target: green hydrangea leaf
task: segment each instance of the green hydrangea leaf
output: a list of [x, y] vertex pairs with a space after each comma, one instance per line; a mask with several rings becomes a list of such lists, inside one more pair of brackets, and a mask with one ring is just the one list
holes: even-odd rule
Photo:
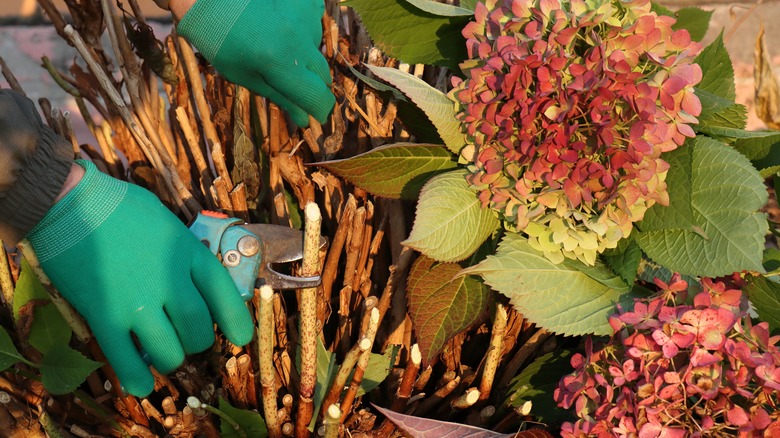
[[21, 265], [21, 269], [18, 280], [15, 286], [13, 304], [13, 314], [14, 318], [19, 318], [19, 312], [21, 308], [31, 300], [49, 300], [50, 298], [44, 287], [39, 281], [26, 259], [22, 258]]
[[41, 380], [45, 388], [51, 393], [55, 395], [70, 393], [77, 389], [86, 379], [91, 373], [101, 366], [101, 363], [88, 359], [79, 352], [71, 348], [65, 344], [52, 345], [43, 356], [39, 365], [39, 369], [41, 373]]
[[[239, 425], [244, 430], [246, 437], [261, 437], [268, 436], [266, 425], [262, 417], [258, 412], [235, 408], [227, 402], [221, 395], [219, 399], [218, 409]], [[220, 419], [220, 430], [222, 438], [238, 438], [241, 436], [235, 428], [226, 421]]]
[[367, 65], [373, 74], [395, 86], [423, 111], [434, 125], [447, 148], [457, 155], [465, 144], [465, 137], [460, 129], [460, 124], [455, 115], [455, 107], [453, 101], [445, 94], [428, 84], [420, 78], [393, 68]]
[[723, 42], [723, 34], [721, 33], [715, 40], [702, 50], [694, 61], [701, 67], [703, 75], [702, 80], [698, 85], [697, 89], [705, 91], [732, 102], [736, 99], [735, 78], [732, 62], [727, 50]]
[[394, 366], [397, 354], [400, 349], [400, 345], [389, 345], [384, 354], [371, 353], [360, 385], [356, 393], [358, 397], [366, 394], [377, 388], [389, 375]]
[[470, 10], [474, 11], [476, 7], [476, 5], [479, 0], [461, 0], [460, 3], [460, 7], [469, 9]]
[[724, 128], [741, 129], [745, 128], [747, 120], [747, 108], [743, 105], [735, 103], [732, 101], [721, 97], [707, 91], [696, 88], [695, 92], [701, 103], [702, 107], [702, 111], [698, 119], [699, 123], [693, 127], [695, 131], [703, 133], [717, 131], [718, 128]]
[[707, 137], [700, 136], [664, 156], [670, 165], [666, 181], [670, 200], [668, 208], [657, 204], [648, 210], [643, 221], [637, 224], [636, 239], [642, 249], [651, 259], [673, 271], [696, 276], [714, 277], [744, 270], [764, 271], [761, 264], [765, 233], [768, 228], [765, 214], [758, 211], [766, 202], [768, 197], [761, 177], [746, 158], [731, 147]]
[[432, 361], [449, 339], [472, 326], [484, 313], [490, 300], [490, 291], [477, 276], [455, 276], [463, 269], [460, 265], [453, 263], [439, 263], [432, 259], [423, 255], [416, 260], [411, 269], [407, 282], [407, 296], [409, 308], [409, 314], [414, 326], [423, 360], [424, 367]]
[[455, 170], [435, 176], [428, 181], [421, 191], [416, 210], [414, 225], [409, 237], [402, 244], [418, 251], [438, 261], [456, 262], [464, 259], [473, 253], [499, 226], [499, 221], [491, 210], [482, 208], [479, 200], [466, 181], [466, 170]]
[[518, 408], [528, 401], [532, 402], [532, 413], [541, 421], [550, 426], [555, 427], [565, 421], [573, 420], [573, 410], [559, 408], [553, 397], [554, 392], [558, 387], [561, 377], [571, 373], [573, 369], [570, 363], [572, 351], [560, 349], [544, 355], [536, 359], [511, 381], [507, 394], [505, 405]]
[[776, 131], [748, 131], [739, 129], [721, 128], [716, 127], [706, 129], [706, 133], [711, 136], [722, 140], [727, 143], [731, 143], [733, 147], [747, 157], [758, 170], [763, 178], [767, 178], [777, 173], [780, 169], [780, 132]]
[[49, 349], [56, 345], [66, 345], [70, 342], [72, 330], [60, 313], [58, 309], [50, 302], [35, 307], [32, 324], [29, 331], [28, 342], [36, 349], [40, 352], [45, 354]]
[[765, 277], [761, 276], [750, 276], [745, 287], [743, 289], [758, 314], [760, 320], [768, 322], [771, 331], [773, 335], [780, 334], [780, 284], [769, 280]]
[[19, 362], [30, 364], [18, 351], [9, 335], [3, 327], [0, 327], [0, 373], [13, 365]]
[[470, 18], [470, 15], [452, 16], [442, 16], [425, 11], [405, 0], [350, 0], [342, 3], [353, 8], [359, 15], [364, 26], [378, 48], [388, 55], [410, 64], [431, 64], [444, 66], [459, 73], [459, 63], [466, 59], [466, 43], [461, 31]]
[[702, 9], [694, 7], [689, 8], [683, 8], [676, 11], [675, 15], [678, 21], [671, 27], [675, 30], [682, 29], [688, 30], [692, 40], [697, 41], [701, 41], [705, 36], [709, 28], [711, 18], [714, 11], [706, 11]]
[[405, 0], [405, 1], [423, 11], [439, 16], [446, 17], [469, 16], [474, 16], [474, 10], [429, 0]]
[[766, 277], [769, 277], [772, 281], [777, 281], [780, 274], [780, 250], [775, 248], [767, 248], [764, 253], [762, 264], [767, 273], [766, 272]]
[[434, 175], [453, 169], [458, 166], [452, 153], [442, 146], [406, 143], [398, 143], [378, 147], [368, 152], [346, 159], [321, 162], [313, 164], [323, 167], [367, 191], [375, 195], [395, 199], [416, 199], [422, 186]]
[[613, 333], [607, 318], [614, 313], [617, 302], [627, 306], [631, 303], [634, 295], [629, 286], [602, 263], [589, 266], [579, 261], [566, 259], [560, 264], [554, 264], [540, 252], [533, 249], [524, 237], [518, 234], [506, 234], [501, 242], [495, 255], [489, 256], [482, 262], [470, 268], [463, 270], [462, 274], [480, 275], [491, 288], [509, 297], [513, 306], [530, 321], [548, 330], [561, 334], [574, 336], [587, 334], [608, 335]]
[[616, 248], [607, 251], [602, 255], [606, 264], [613, 272], [617, 274], [628, 284], [633, 284], [637, 276], [639, 265], [642, 259], [642, 252], [637, 243], [633, 239], [630, 238], [621, 240]]

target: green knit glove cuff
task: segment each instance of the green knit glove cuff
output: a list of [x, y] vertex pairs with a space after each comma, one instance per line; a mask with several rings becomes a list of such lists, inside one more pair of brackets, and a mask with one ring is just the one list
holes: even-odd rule
[[177, 26], [178, 33], [186, 38], [195, 46], [206, 59], [213, 63], [226, 38], [250, 2], [250, 0], [198, 0], [188, 11]]
[[77, 244], [104, 222], [121, 202], [126, 194], [128, 185], [99, 171], [92, 162], [76, 159], [76, 163], [85, 169], [85, 174], [79, 184], [49, 210], [47, 214], [30, 232], [27, 237], [36, 251], [40, 262], [44, 262], [53, 258]]

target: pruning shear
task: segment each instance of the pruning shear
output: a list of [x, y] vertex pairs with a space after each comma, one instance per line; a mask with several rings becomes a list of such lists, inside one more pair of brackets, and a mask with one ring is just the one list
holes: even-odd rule
[[[216, 255], [221, 258], [222, 264], [226, 267], [243, 298], [247, 300], [252, 298], [255, 288], [264, 285], [268, 285], [276, 290], [305, 288], [318, 286], [321, 281], [320, 276], [296, 277], [281, 273], [274, 269], [274, 264], [286, 263], [301, 260], [303, 256], [303, 233], [298, 230], [280, 225], [264, 224], [246, 224], [241, 219], [229, 217], [220, 213], [205, 210], [199, 213], [189, 227], [190, 231]], [[320, 248], [325, 245], [326, 239], [320, 238]]]

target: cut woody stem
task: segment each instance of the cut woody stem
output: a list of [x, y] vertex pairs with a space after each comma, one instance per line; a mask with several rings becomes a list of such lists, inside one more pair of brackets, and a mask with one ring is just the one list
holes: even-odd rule
[[271, 438], [282, 437], [282, 432], [277, 418], [276, 375], [273, 362], [274, 328], [273, 301], [274, 290], [269, 286], [265, 285], [260, 288], [260, 298], [257, 312], [258, 328], [258, 353], [264, 415], [268, 432]]
[[[300, 388], [298, 412], [295, 433], [295, 437], [306, 437], [310, 435], [308, 427], [313, 414], [313, 398], [317, 379], [316, 372], [316, 353], [317, 329], [316, 319], [317, 297], [317, 288], [302, 288], [300, 302], [300, 337], [301, 359]], [[313, 276], [319, 274], [319, 247], [321, 223], [322, 219], [318, 205], [310, 201], [305, 208], [305, 230], [301, 276]]]
[[504, 340], [507, 324], [507, 310], [505, 306], [497, 303], [489, 348], [482, 376], [479, 387], [479, 400], [487, 400], [491, 391], [503, 350]]
[[[365, 372], [368, 365], [371, 354], [370, 347], [362, 352], [358, 360], [352, 380], [341, 404], [344, 408], [344, 414], [341, 419], [342, 423], [346, 417], [347, 410], [351, 407], [362, 381]], [[369, 345], [373, 345], [374, 340], [379, 326], [380, 314], [377, 308], [373, 307], [370, 311], [368, 326], [364, 338], [370, 341]]]

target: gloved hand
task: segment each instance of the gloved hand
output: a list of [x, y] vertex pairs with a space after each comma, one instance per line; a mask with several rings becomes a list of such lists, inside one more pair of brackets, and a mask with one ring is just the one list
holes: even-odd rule
[[327, 87], [332, 83], [328, 64], [318, 49], [322, 36], [321, 20], [324, 10], [324, 0], [197, 0], [181, 20], [177, 28], [178, 32], [189, 40], [226, 78], [270, 99], [288, 112], [295, 123], [302, 127], [308, 126], [308, 113], [324, 123], [335, 102], [335, 98]]
[[76, 161], [86, 169], [83, 180], [55, 205], [27, 236], [38, 256], [42, 267], [59, 291], [87, 321], [104, 353], [126, 391], [137, 396], [145, 396], [153, 390], [153, 377], [139, 350], [139, 346], [148, 354], [153, 366], [162, 373], [170, 373], [182, 363], [185, 355], [206, 350], [214, 341], [212, 316], [230, 341], [239, 345], [246, 345], [253, 337], [253, 324], [248, 310], [228, 273], [213, 254], [151, 193], [144, 189], [101, 173], [90, 161]]

